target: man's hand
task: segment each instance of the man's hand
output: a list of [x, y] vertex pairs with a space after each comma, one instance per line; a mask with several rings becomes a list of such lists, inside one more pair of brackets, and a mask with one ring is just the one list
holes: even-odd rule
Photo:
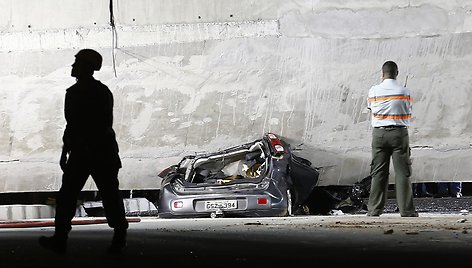
[[69, 153], [67, 149], [64, 147], [63, 147], [60, 159], [60, 166], [63, 172], [64, 171], [65, 171], [66, 166], [67, 162], [68, 158], [67, 160], [67, 154]]

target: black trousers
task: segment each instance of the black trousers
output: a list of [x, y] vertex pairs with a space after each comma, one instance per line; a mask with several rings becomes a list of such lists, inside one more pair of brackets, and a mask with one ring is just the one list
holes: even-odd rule
[[57, 235], [67, 235], [71, 228], [71, 222], [76, 213], [77, 199], [89, 176], [92, 177], [102, 198], [104, 208], [108, 224], [111, 228], [120, 229], [127, 229], [129, 225], [126, 219], [122, 195], [119, 189], [118, 172], [120, 167], [115, 165], [104, 162], [100, 154], [80, 153], [71, 152], [66, 167], [63, 174], [61, 187], [57, 195], [56, 203], [55, 226], [55, 231]]

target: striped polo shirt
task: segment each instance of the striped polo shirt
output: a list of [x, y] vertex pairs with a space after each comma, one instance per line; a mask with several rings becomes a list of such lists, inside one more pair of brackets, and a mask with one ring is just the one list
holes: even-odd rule
[[410, 120], [412, 116], [412, 100], [410, 96], [410, 90], [400, 84], [394, 79], [384, 79], [382, 83], [374, 86], [369, 90], [368, 99], [368, 107], [372, 113], [372, 119], [371, 123], [373, 127], [392, 126], [392, 125], [409, 127], [410, 123]]

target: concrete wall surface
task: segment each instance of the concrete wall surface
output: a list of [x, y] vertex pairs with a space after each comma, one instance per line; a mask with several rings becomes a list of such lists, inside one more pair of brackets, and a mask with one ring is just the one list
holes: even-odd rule
[[[121, 189], [159, 189], [158, 172], [187, 154], [215, 150], [260, 138], [263, 133], [271, 131], [282, 136], [299, 149], [298, 154], [309, 159], [321, 169], [320, 185], [354, 183], [369, 175], [371, 128], [365, 102], [369, 88], [380, 81], [380, 67], [387, 60], [395, 60], [399, 66], [399, 81], [407, 83], [415, 100], [410, 135], [413, 165], [413, 181], [472, 181], [472, 107], [469, 102], [472, 98], [472, 1], [412, 0], [378, 1], [310, 0], [113, 0], [111, 13], [109, 0], [0, 0], [0, 192], [35, 191], [54, 191], [60, 187], [61, 173], [58, 163], [65, 124], [63, 109], [65, 89], [75, 82], [69, 73], [77, 50], [88, 47], [95, 49], [104, 56], [103, 68], [94, 75], [111, 89], [115, 98], [115, 127], [124, 167], [120, 172]], [[90, 179], [85, 189], [96, 189]], [[112, 17], [116, 27], [109, 26]]]

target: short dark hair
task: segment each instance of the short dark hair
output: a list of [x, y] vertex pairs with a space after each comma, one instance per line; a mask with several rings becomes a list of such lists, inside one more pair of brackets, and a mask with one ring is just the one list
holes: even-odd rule
[[91, 69], [95, 71], [99, 71], [101, 67], [102, 63], [103, 60], [101, 54], [96, 51], [92, 49], [82, 49], [75, 55], [76, 59], [81, 61], [87, 64]]
[[382, 67], [382, 71], [384, 75], [384, 77], [395, 78], [398, 74], [398, 67], [396, 63], [392, 61], [386, 61], [383, 65]]

